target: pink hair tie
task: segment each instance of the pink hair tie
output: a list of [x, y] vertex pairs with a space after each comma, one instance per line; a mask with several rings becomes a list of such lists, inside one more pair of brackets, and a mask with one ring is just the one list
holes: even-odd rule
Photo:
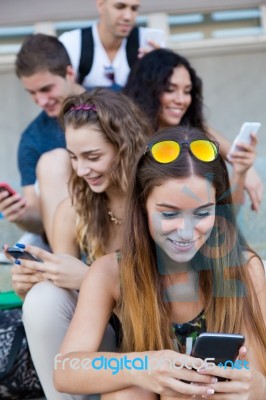
[[90, 105], [82, 104], [83, 105], [75, 106], [71, 107], [70, 110], [70, 111], [73, 110], [92, 110], [96, 112], [97, 111], [95, 106], [94, 105]]

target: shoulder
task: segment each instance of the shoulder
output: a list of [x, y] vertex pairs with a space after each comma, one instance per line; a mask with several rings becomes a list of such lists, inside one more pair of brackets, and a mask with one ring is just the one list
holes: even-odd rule
[[46, 114], [43, 112], [39, 113], [36, 118], [31, 121], [31, 122], [22, 133], [21, 141], [24, 140], [25, 140], [33, 134], [35, 135], [38, 131], [44, 120]]
[[259, 257], [255, 254], [251, 252], [247, 252], [248, 259], [247, 266], [248, 274], [253, 285], [256, 296], [261, 309], [263, 318], [266, 325], [266, 276], [265, 271], [264, 264]]
[[261, 290], [265, 289], [266, 285], [266, 279], [265, 268], [264, 264], [260, 258], [255, 254], [251, 252], [246, 252], [246, 256], [248, 261], [247, 264], [248, 273], [256, 291], [256, 292], [260, 292]]
[[77, 29], [73, 30], [65, 32], [59, 36], [59, 40], [67, 49], [70, 47], [74, 47], [72, 46], [76, 44], [73, 42], [79, 41], [81, 36], [81, 29]]
[[104, 291], [111, 293], [113, 298], [116, 300], [118, 299], [120, 290], [120, 283], [119, 266], [116, 253], [110, 253], [96, 260], [91, 266], [87, 275], [84, 280], [84, 286], [88, 285], [89, 286], [95, 284], [99, 284], [99, 290]]
[[[41, 141], [47, 140], [47, 134], [48, 136], [52, 136], [54, 135], [54, 131], [63, 132], [56, 118], [52, 118], [50, 117], [43, 111], [32, 121], [22, 133], [21, 142], [28, 140], [34, 139], [35, 140], [40, 138]], [[44, 129], [45, 131], [45, 136], [43, 136], [44, 134]]]
[[65, 218], [73, 220], [73, 223], [75, 223], [75, 217], [76, 215], [74, 207], [72, 204], [71, 198], [70, 197], [61, 201], [57, 207], [56, 212], [56, 218], [59, 218], [60, 221], [63, 218], [65, 221]]
[[39, 163], [38, 165], [43, 164], [44, 169], [45, 167], [50, 168], [51, 171], [54, 166], [54, 168], [58, 168], [63, 163], [67, 163], [68, 166], [69, 162], [69, 157], [68, 153], [65, 148], [58, 147], [58, 148], [53, 149], [42, 154], [40, 158]]

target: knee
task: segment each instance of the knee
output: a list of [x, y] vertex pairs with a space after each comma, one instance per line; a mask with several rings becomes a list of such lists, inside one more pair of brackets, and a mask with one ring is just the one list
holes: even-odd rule
[[135, 386], [131, 387], [129, 387], [129, 388], [114, 392], [101, 395], [101, 400], [130, 400], [134, 399], [151, 400], [158, 400], [159, 396], [155, 393], [149, 392], [139, 387]]
[[54, 167], [58, 172], [58, 169], [64, 171], [69, 171], [70, 164], [69, 160], [69, 156], [66, 150], [62, 148], [59, 148], [52, 150], [43, 154], [40, 158], [37, 165], [37, 174], [38, 180], [42, 180], [47, 174], [47, 170], [49, 171], [54, 170]]
[[23, 305], [23, 322], [26, 328], [33, 328], [41, 333], [46, 329], [51, 329], [51, 326], [54, 326], [60, 318], [60, 313], [62, 316], [62, 311], [68, 302], [67, 299], [71, 294], [65, 289], [60, 288], [54, 285], [52, 282], [46, 281], [37, 284], [28, 292]]

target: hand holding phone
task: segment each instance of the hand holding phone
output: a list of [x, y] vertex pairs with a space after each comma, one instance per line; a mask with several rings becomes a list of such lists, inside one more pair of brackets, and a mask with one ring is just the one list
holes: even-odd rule
[[230, 159], [230, 154], [237, 150], [237, 148], [238, 144], [245, 143], [250, 144], [251, 142], [251, 133], [256, 134], [260, 128], [261, 127], [261, 123], [257, 122], [245, 122], [242, 126], [231, 147], [228, 154], [229, 161]]
[[212, 358], [216, 359], [213, 362], [217, 365], [221, 363], [223, 364], [229, 360], [233, 362], [236, 360], [240, 347], [243, 346], [245, 339], [243, 335], [237, 334], [213, 333], [203, 333], [198, 336], [194, 344], [191, 354], [194, 357], [203, 359], [208, 358]]
[[160, 47], [164, 47], [165, 43], [165, 34], [163, 30], [161, 29], [154, 29], [148, 28], [143, 31], [143, 33], [142, 42], [140, 46], [142, 48], [152, 50], [154, 49], [149, 42], [153, 42]]
[[7, 183], [3, 182], [0, 182], [0, 193], [6, 191], [10, 194], [8, 195], [11, 196], [17, 193], [16, 192], [16, 191], [10, 187]]
[[21, 248], [17, 247], [8, 247], [6, 250], [6, 252], [14, 258], [17, 259], [22, 259], [34, 261], [40, 262], [44, 262], [43, 260], [36, 256]]

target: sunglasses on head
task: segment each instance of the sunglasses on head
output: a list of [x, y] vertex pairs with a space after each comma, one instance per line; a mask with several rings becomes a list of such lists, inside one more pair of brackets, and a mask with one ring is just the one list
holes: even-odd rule
[[219, 147], [218, 143], [210, 140], [202, 139], [195, 140], [187, 141], [182, 140], [178, 141], [172, 140], [167, 140], [156, 142], [157, 143], [148, 144], [145, 150], [144, 155], [149, 151], [151, 152], [153, 158], [158, 162], [164, 164], [170, 163], [174, 161], [178, 158], [181, 153], [183, 145], [187, 145], [191, 154], [196, 158], [201, 161], [206, 162], [211, 162], [215, 160], [218, 156], [219, 152]]

